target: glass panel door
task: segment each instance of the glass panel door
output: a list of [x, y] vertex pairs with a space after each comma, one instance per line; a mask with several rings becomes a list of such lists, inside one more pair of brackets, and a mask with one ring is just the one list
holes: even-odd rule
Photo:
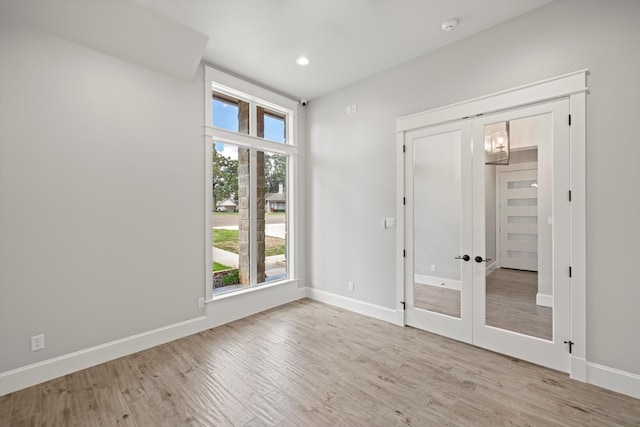
[[471, 216], [470, 178], [471, 156], [469, 140], [470, 125], [460, 122], [455, 124], [424, 129], [408, 134], [405, 160], [408, 173], [406, 181], [408, 238], [406, 267], [407, 323], [439, 333], [467, 341], [471, 339], [470, 293], [468, 288], [471, 276], [470, 238]]
[[565, 371], [568, 370], [568, 353], [562, 341], [569, 339], [568, 321], [569, 211], [568, 191], [569, 187], [568, 112], [568, 99], [473, 120], [474, 141], [482, 142], [474, 152], [474, 344]]

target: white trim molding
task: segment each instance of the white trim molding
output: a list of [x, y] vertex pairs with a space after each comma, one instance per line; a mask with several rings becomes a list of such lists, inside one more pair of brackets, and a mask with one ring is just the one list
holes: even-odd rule
[[[205, 74], [205, 81], [211, 82], [215, 82], [217, 87], [223, 89], [230, 94], [245, 98], [249, 95], [250, 100], [259, 101], [260, 104], [279, 110], [283, 107], [292, 111], [297, 112], [299, 104], [296, 100], [283, 96], [263, 87], [254, 84], [240, 78], [234, 76], [205, 64], [204, 66]], [[206, 88], [211, 90], [211, 87]]]
[[396, 229], [395, 252], [396, 256], [395, 261], [396, 272], [395, 276], [396, 282], [396, 299], [394, 302], [397, 314], [395, 323], [402, 326], [406, 325], [405, 307], [406, 303], [405, 286], [405, 254], [404, 250], [405, 236], [405, 204], [406, 200], [404, 197], [405, 193], [404, 170], [405, 152], [404, 137], [404, 133], [397, 133], [395, 145], [396, 160], [396, 172], [398, 176], [396, 180], [396, 195], [397, 199], [396, 208]]
[[432, 276], [423, 275], [419, 274], [414, 274], [414, 283], [432, 286], [440, 288], [444, 288], [454, 290], [461, 290], [461, 284], [460, 280], [449, 279]]
[[[396, 295], [411, 300], [411, 295], [403, 286], [413, 278], [411, 267], [403, 265], [411, 262], [410, 253], [405, 261], [402, 257], [402, 250], [405, 246], [410, 246], [410, 230], [406, 229], [407, 224], [400, 222], [409, 206], [409, 199], [406, 207], [402, 205], [402, 198], [409, 189], [410, 182], [405, 182], [405, 168], [400, 150], [405, 143], [405, 136], [423, 129], [453, 125], [465, 119], [481, 120], [480, 116], [509, 111], [521, 108], [563, 99], [569, 99], [567, 112], [570, 116], [569, 140], [570, 186], [573, 198], [569, 209], [570, 227], [570, 238], [569, 257], [566, 261], [572, 268], [569, 321], [570, 328], [569, 339], [574, 343], [571, 361], [568, 367], [572, 378], [582, 381], [588, 381], [585, 368], [579, 361], [586, 361], [586, 215], [586, 175], [585, 171], [586, 159], [586, 95], [588, 90], [587, 81], [588, 70], [580, 70], [574, 72], [456, 103], [406, 116], [396, 119], [397, 173], [396, 189], [399, 201], [397, 206], [398, 226], [396, 269], [405, 271], [404, 275], [396, 272]], [[545, 305], [554, 303], [547, 296], [539, 295], [536, 301]], [[406, 314], [411, 314], [408, 306]], [[432, 321], [430, 327], [435, 327]]]
[[593, 363], [587, 361], [587, 370], [586, 374], [588, 383], [610, 390], [630, 396], [635, 398], [640, 399], [640, 376], [632, 373]]
[[192, 319], [103, 344], [53, 358], [8, 371], [0, 373], [0, 396], [62, 376], [162, 344], [205, 330], [206, 317], [202, 316]]
[[[399, 315], [397, 311], [392, 309], [335, 294], [313, 288], [307, 288], [307, 297], [313, 300], [331, 305], [370, 317], [404, 327], [404, 323], [398, 323]], [[403, 314], [401, 319], [404, 319]]]
[[587, 92], [586, 79], [587, 70], [580, 70], [575, 72], [487, 95], [429, 110], [406, 116], [396, 119], [396, 132], [405, 132], [410, 130], [476, 116], [480, 114], [488, 114], [550, 100]]
[[587, 320], [586, 285], [587, 281], [586, 276], [586, 91], [569, 96], [570, 112], [572, 119], [570, 137], [571, 156], [570, 161], [570, 184], [572, 197], [571, 208], [571, 242], [570, 265], [572, 270], [571, 285], [571, 339], [574, 343], [573, 348], [573, 356], [587, 361], [587, 334], [586, 330]]
[[207, 315], [198, 317], [106, 343], [22, 367], [0, 373], [0, 396], [56, 378], [178, 339], [249, 316], [306, 297], [306, 288], [298, 288], [297, 280], [282, 285], [264, 288], [255, 288], [252, 292], [235, 295], [224, 300], [214, 301], [207, 305]]
[[[485, 272], [485, 276], [487, 276], [487, 277], [498, 268], [499, 268], [499, 264], [498, 259], [494, 260], [491, 263], [487, 264], [486, 270]], [[496, 252], [498, 252], [498, 246], [496, 246]], [[496, 258], [500, 258], [499, 257], [497, 254], [496, 257]]]
[[554, 296], [546, 294], [538, 293], [536, 295], [536, 305], [547, 307], [553, 307], [553, 297]]
[[570, 378], [579, 381], [587, 383], [587, 364], [586, 360], [582, 358], [576, 357], [573, 354], [570, 358]]

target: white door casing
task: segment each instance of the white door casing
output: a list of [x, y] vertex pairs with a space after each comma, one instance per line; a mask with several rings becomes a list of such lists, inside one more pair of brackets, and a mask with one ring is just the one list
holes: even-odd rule
[[[568, 271], [560, 266], [569, 266], [569, 201], [561, 196], [564, 188], [569, 188], [569, 141], [568, 122], [559, 119], [568, 116], [569, 99], [557, 101], [461, 121], [410, 131], [405, 134], [405, 192], [407, 199], [405, 210], [407, 255], [405, 267], [406, 323], [413, 326], [566, 372], [569, 368], [569, 355], [564, 342], [569, 336], [569, 284]], [[539, 114], [551, 114], [553, 123], [553, 217], [557, 228], [553, 228], [553, 293], [554, 297], [552, 337], [550, 341], [486, 325], [486, 263], [473, 261], [476, 256], [486, 259], [485, 211], [485, 162], [484, 147], [485, 125]], [[460, 268], [460, 316], [447, 315], [437, 309], [425, 310], [416, 304], [414, 292], [418, 275], [440, 256], [441, 264], [454, 257], [458, 247], [458, 256], [470, 255], [471, 261], [458, 260]], [[537, 249], [538, 208], [536, 199], [535, 205], [516, 210], [522, 216], [533, 218], [526, 231], [536, 236], [533, 246], [519, 249]], [[446, 170], [454, 169], [456, 165], [445, 160], [444, 148], [459, 156], [460, 180], [454, 184], [460, 189], [446, 186], [452, 180], [443, 176]], [[504, 172], [511, 175], [511, 182], [537, 181], [537, 171]], [[537, 189], [529, 184], [529, 188], [514, 188], [521, 198], [537, 199]], [[422, 180], [426, 178], [434, 181], [433, 187], [442, 187], [441, 194], [434, 194]], [[537, 270], [537, 257], [531, 263], [523, 266], [530, 270]], [[436, 242], [424, 251], [424, 241]], [[460, 199], [456, 205], [445, 201], [452, 198]], [[432, 168], [431, 175], [425, 175], [423, 168]], [[444, 252], [439, 254], [428, 253], [429, 249]], [[428, 227], [423, 226], [429, 221], [434, 222]], [[445, 219], [456, 216], [459, 208], [459, 218]], [[425, 257], [429, 262], [423, 266]]]
[[[410, 131], [440, 124], [449, 123], [466, 118], [471, 118], [515, 108], [568, 97], [571, 123], [569, 138], [570, 142], [570, 179], [572, 198], [570, 209], [570, 264], [572, 271], [570, 291], [570, 336], [568, 340], [572, 342], [572, 353], [570, 359], [570, 377], [587, 383], [586, 338], [586, 207], [585, 199], [586, 191], [585, 163], [586, 159], [586, 93], [588, 89], [586, 84], [587, 70], [580, 70], [575, 72], [449, 105], [399, 118], [396, 121], [396, 154], [398, 203], [397, 208], [397, 221], [398, 231], [396, 239], [397, 248], [396, 265], [397, 322], [401, 325], [410, 322], [410, 317], [404, 309], [406, 300], [410, 297], [406, 284], [407, 269], [404, 255], [410, 230], [405, 218], [405, 211], [409, 210], [403, 199], [407, 195], [405, 179], [405, 136]], [[554, 268], [566, 269], [566, 266], [554, 265]]]

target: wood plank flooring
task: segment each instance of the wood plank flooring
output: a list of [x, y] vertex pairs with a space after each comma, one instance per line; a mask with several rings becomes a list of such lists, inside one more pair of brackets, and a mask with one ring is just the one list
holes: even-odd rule
[[545, 426], [640, 426], [640, 400], [571, 380], [564, 374], [408, 327], [403, 328], [309, 300], [302, 300], [210, 330], [56, 379], [0, 398], [0, 426], [258, 426], [265, 425], [288, 426], [493, 426], [512, 425]]

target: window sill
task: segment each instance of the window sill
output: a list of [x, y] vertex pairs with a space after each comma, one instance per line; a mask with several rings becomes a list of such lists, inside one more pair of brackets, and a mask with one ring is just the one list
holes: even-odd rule
[[217, 295], [215, 295], [210, 299], [204, 302], [206, 304], [215, 303], [215, 302], [239, 296], [244, 295], [263, 290], [286, 285], [293, 284], [297, 285], [299, 281], [298, 279], [286, 279], [280, 281], [258, 285], [235, 291], [231, 291]]

